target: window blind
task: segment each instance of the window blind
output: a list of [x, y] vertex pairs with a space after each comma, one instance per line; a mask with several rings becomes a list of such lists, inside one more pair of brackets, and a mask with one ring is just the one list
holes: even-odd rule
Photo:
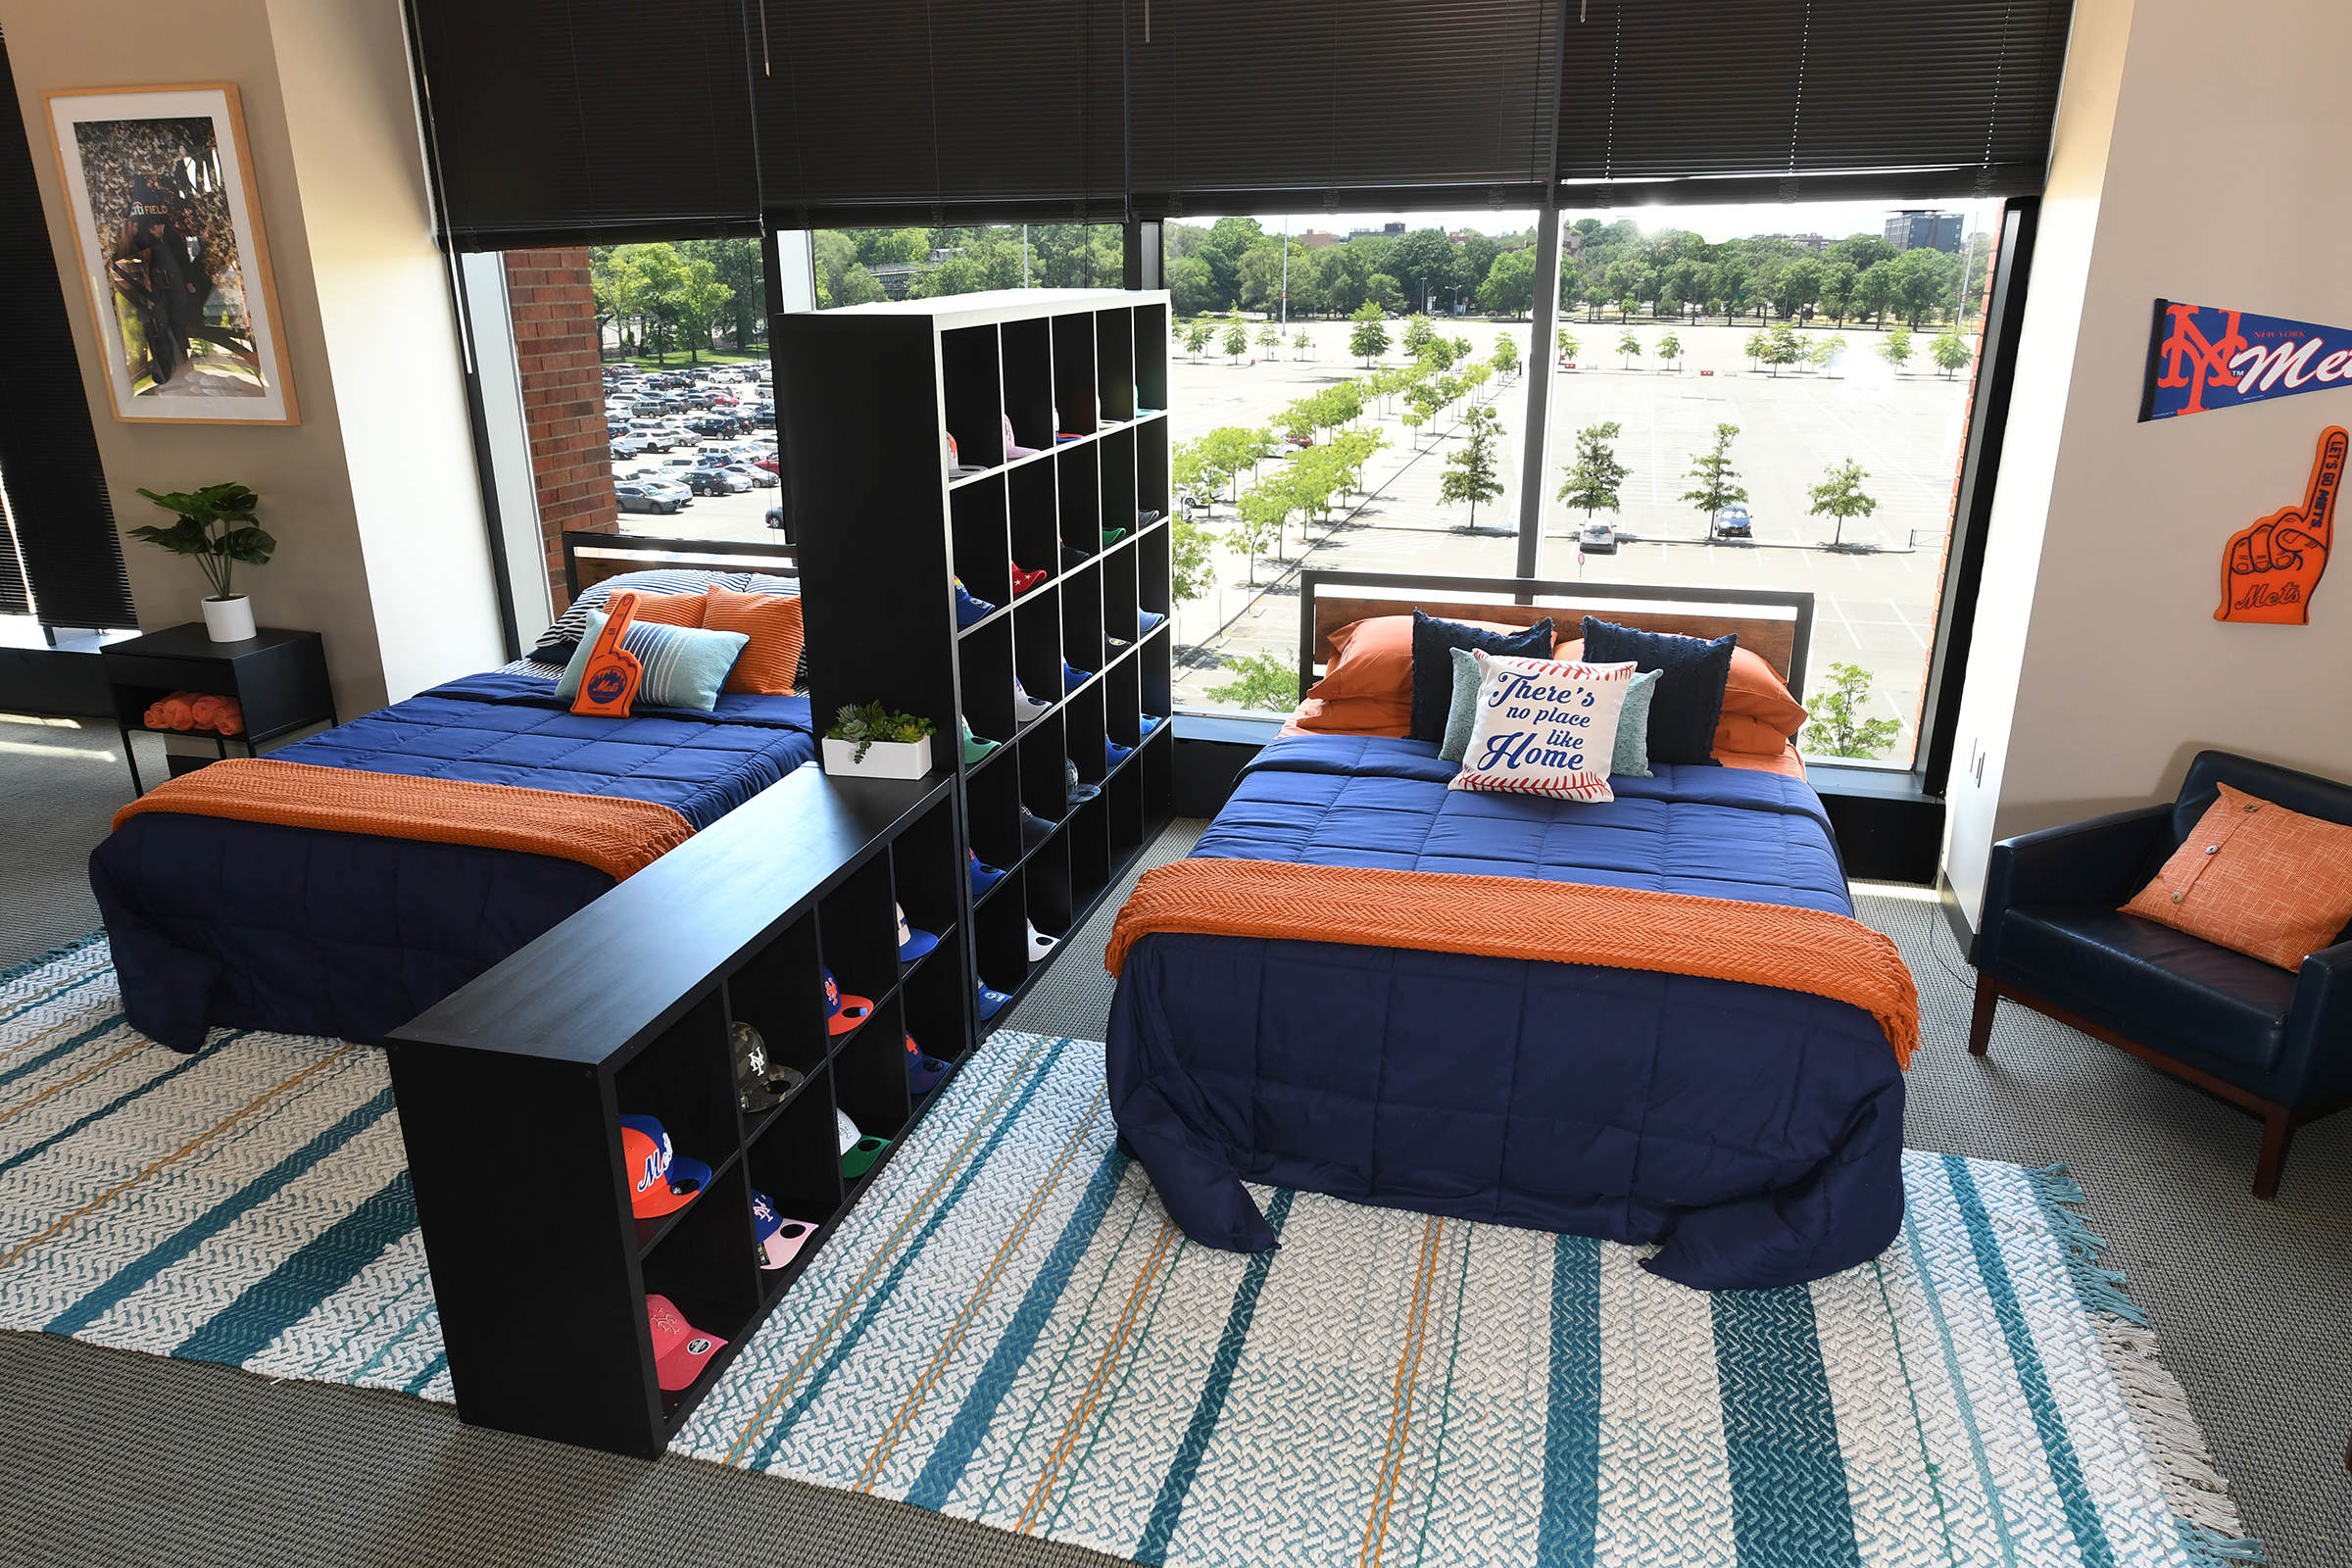
[[[55, 256], [35, 178], [29, 136], [21, 114], [0, 115], [0, 318], [9, 324], [0, 335], [0, 483], [6, 484], [15, 547], [0, 527], [0, 612], [36, 612], [45, 624], [118, 629], [137, 625]], [[0, 35], [0, 80], [17, 103], [4, 35]]]
[[1537, 206], [1548, 172], [1560, 0], [1372, 0], [1287, 7], [1277, 27], [1261, 0], [1158, 0], [1146, 36], [1139, 0], [1130, 19], [1136, 208], [1147, 219], [1206, 212], [1388, 210]]
[[760, 207], [751, 79], [755, 57], [743, 0], [409, 0], [412, 48], [447, 238], [460, 250], [491, 250], [755, 233]]
[[2071, 15], [2071, 0], [1582, 0], [1568, 22], [1559, 151], [1566, 206], [1773, 199], [1921, 198], [2034, 194], [2042, 187]]

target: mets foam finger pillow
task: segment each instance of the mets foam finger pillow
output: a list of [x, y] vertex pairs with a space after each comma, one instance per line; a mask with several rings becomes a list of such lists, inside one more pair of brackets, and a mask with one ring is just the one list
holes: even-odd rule
[[1637, 670], [1634, 662], [1599, 664], [1496, 657], [1480, 650], [1472, 653], [1480, 671], [1476, 715], [1460, 772], [1450, 781], [1449, 789], [1534, 794], [1596, 803], [1613, 801], [1609, 780], [1619, 720]]

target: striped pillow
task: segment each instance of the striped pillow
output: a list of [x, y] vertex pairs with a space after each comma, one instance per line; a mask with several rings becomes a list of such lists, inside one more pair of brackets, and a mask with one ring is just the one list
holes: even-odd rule
[[[738, 631], [697, 629], [632, 621], [621, 640], [621, 647], [641, 661], [643, 674], [636, 701], [651, 706], [711, 710], [729, 672], [750, 639]], [[596, 641], [608, 618], [601, 611], [590, 611], [586, 631], [556, 688], [556, 697], [568, 700], [577, 693]]]
[[764, 593], [738, 593], [714, 586], [706, 592], [703, 625], [710, 629], [744, 633], [750, 640], [724, 684], [727, 692], [787, 695], [794, 691], [805, 639], [800, 599]]
[[1635, 662], [1600, 664], [1505, 658], [1473, 651], [1480, 673], [1477, 712], [1461, 770], [1449, 784], [1450, 789], [1533, 794], [1594, 803], [1614, 801], [1609, 782], [1619, 719], [1636, 672]]

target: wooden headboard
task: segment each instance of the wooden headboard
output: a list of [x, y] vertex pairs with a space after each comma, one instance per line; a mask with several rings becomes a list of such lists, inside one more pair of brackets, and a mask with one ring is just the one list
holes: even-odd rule
[[1763, 657], [1792, 692], [1802, 698], [1815, 601], [1810, 592], [1588, 583], [1308, 569], [1300, 574], [1300, 692], [1312, 685], [1330, 657], [1329, 635], [1335, 630], [1362, 618], [1421, 611], [1442, 618], [1526, 625], [1551, 615], [1559, 641], [1573, 640], [1584, 613], [1641, 629], [1708, 638], [1737, 632], [1740, 646]]
[[563, 534], [564, 564], [568, 598], [575, 599], [583, 589], [624, 572], [667, 566], [734, 571], [757, 571], [779, 575], [798, 576], [796, 550], [791, 545], [710, 539], [654, 538], [597, 531], [567, 531]]

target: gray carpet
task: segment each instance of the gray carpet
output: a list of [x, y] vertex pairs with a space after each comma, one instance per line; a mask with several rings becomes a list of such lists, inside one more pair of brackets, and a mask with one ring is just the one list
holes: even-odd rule
[[[1011, 1537], [895, 1503], [675, 1460], [649, 1464], [461, 1427], [450, 1410], [384, 1394], [259, 1379], [220, 1367], [156, 1360], [37, 1336], [0, 1335], [0, 1382], [12, 1391], [0, 1450], [0, 1563], [559, 1564], [1072, 1565], [1115, 1562], [1088, 1551]], [[2038, 1164], [2065, 1159], [2088, 1195], [2087, 1216], [2152, 1321], [2250, 1528], [2284, 1568], [2352, 1568], [2352, 1483], [2342, 1468], [2352, 1391], [2352, 1112], [2301, 1133], [2277, 1204], [2247, 1198], [2257, 1125], [2239, 1112], [2037, 1015], [2004, 1006], [1987, 1061], [1964, 1054], [1972, 976], [1925, 889], [1858, 886], [1865, 920], [1896, 937], [1922, 988], [1924, 1044], [1909, 1079], [1908, 1142], [1917, 1147]], [[1113, 898], [1008, 1020], [1012, 1027], [1101, 1040], [1113, 988], [1097, 963], [1118, 900]], [[1180, 821], [1152, 847], [1152, 864], [1186, 853], [1203, 824]], [[18, 939], [9, 927], [0, 967], [55, 945], [54, 937]], [[92, 835], [52, 841], [47, 852], [78, 868]], [[38, 859], [18, 838], [8, 850], [32, 872]], [[42, 888], [72, 880], [55, 868], [28, 878]], [[101, 831], [114, 798], [86, 812]]]
[[[0, 969], [82, 937], [101, 924], [85, 871], [88, 853], [107, 833], [113, 812], [134, 797], [118, 731], [100, 721], [0, 715]], [[143, 776], [151, 784], [165, 777], [164, 742], [158, 735], [133, 736]]]

